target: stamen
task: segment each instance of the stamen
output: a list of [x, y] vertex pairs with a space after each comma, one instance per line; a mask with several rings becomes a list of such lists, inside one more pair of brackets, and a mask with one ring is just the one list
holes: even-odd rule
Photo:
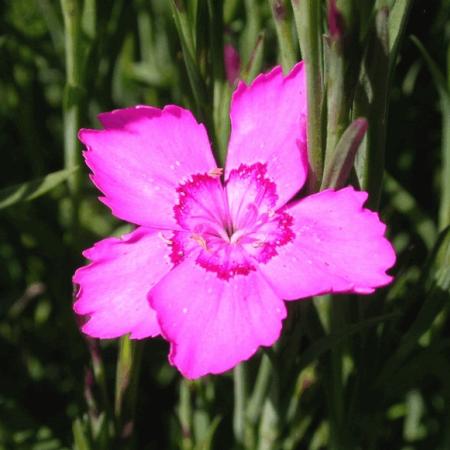
[[196, 234], [192, 234], [194, 235], [191, 235], [191, 238], [200, 245], [200, 247], [206, 251], [209, 251], [206, 240], [200, 235]]
[[216, 167], [199, 174], [190, 175], [189, 179], [182, 181], [177, 188], [178, 200], [173, 209], [177, 223], [181, 226], [182, 230], [171, 235], [159, 233], [160, 238], [173, 247], [169, 257], [176, 266], [192, 254], [197, 264], [210, 272], [214, 272], [221, 279], [227, 281], [236, 276], [244, 276], [255, 270], [259, 263], [265, 263], [278, 254], [276, 249], [294, 240], [295, 235], [291, 229], [294, 220], [286, 212], [276, 210], [276, 185], [266, 177], [266, 167], [258, 163], [251, 166], [241, 165], [240, 169], [233, 169], [224, 187], [221, 181], [225, 170]]
[[263, 247], [265, 245], [265, 241], [261, 240], [257, 240], [259, 241], [254, 241], [251, 245], [252, 247], [256, 249], [259, 248]]
[[162, 232], [160, 232], [159, 231], [158, 236], [162, 241], [168, 245], [172, 245], [172, 243], [173, 243], [171, 239], [166, 238]]
[[212, 178], [218, 178], [222, 176], [223, 174], [223, 168], [214, 168], [210, 170], [209, 170], [207, 174]]

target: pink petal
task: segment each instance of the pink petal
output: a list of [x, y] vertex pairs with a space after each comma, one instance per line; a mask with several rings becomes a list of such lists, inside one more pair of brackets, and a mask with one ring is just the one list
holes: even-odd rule
[[176, 106], [168, 106], [162, 110], [155, 108], [142, 106], [101, 114], [100, 119], [105, 126], [106, 130], [80, 130], [79, 137], [89, 150], [85, 153], [86, 161], [93, 173], [92, 178], [94, 183], [106, 196], [101, 200], [112, 209], [113, 214], [119, 218], [141, 225], [160, 228], [177, 228], [172, 209], [177, 198], [176, 187], [181, 180], [195, 173], [204, 173], [216, 167], [206, 132], [202, 124], [198, 124], [190, 112]]
[[305, 74], [303, 63], [299, 62], [287, 76], [283, 76], [282, 69], [278, 66], [269, 73], [258, 76], [252, 84], [248, 87], [241, 82], [233, 95], [231, 107], [231, 124], [232, 128], [226, 166], [226, 180], [232, 170], [237, 168], [242, 164], [250, 165], [257, 163], [267, 164], [267, 172], [269, 176], [277, 185], [278, 202], [276, 206], [282, 206], [301, 188], [305, 181], [307, 172], [306, 119], [307, 110]]
[[376, 213], [362, 207], [367, 198], [367, 193], [355, 191], [352, 186], [338, 191], [327, 190], [305, 198], [286, 210], [294, 219], [293, 230], [296, 236], [294, 241], [278, 248], [278, 254], [267, 263], [260, 266], [260, 270], [264, 273], [277, 294], [287, 300], [291, 300], [331, 292], [354, 292], [364, 294], [372, 293], [375, 288], [388, 284], [393, 278], [385, 273], [395, 262], [395, 253], [389, 241], [384, 237], [385, 227]]
[[224, 372], [253, 355], [260, 346], [271, 346], [280, 335], [282, 320], [286, 315], [284, 303], [274, 293], [258, 272], [253, 272], [246, 276], [236, 276], [227, 281], [219, 279], [215, 273], [207, 272], [191, 260], [186, 260], [171, 271], [150, 293], [150, 301], [157, 314], [163, 335], [171, 342], [170, 361], [188, 378], [196, 378], [211, 373], [215, 374]]
[[160, 111], [158, 108], [146, 105], [135, 105], [137, 106], [99, 113], [97, 117], [105, 129], [118, 129], [125, 128], [129, 124], [139, 119], [143, 116], [150, 118], [160, 115]]
[[155, 312], [148, 304], [147, 295], [149, 291], [172, 267], [167, 258], [170, 248], [156, 232], [143, 228], [139, 228], [133, 232], [120, 238], [106, 238], [84, 252], [84, 256], [92, 261], [90, 264], [77, 270], [73, 278], [74, 283], [79, 284], [79, 289], [74, 307], [75, 312], [82, 315], [90, 315], [89, 321], [83, 326], [82, 331], [92, 337], [105, 338], [112, 338], [131, 333], [131, 337], [138, 339], [158, 335], [160, 331]]

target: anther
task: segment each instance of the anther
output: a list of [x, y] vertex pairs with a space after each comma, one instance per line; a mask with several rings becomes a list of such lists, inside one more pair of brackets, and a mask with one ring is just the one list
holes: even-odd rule
[[160, 232], [159, 231], [158, 236], [162, 241], [168, 245], [172, 245], [172, 243], [173, 243], [171, 239], [166, 238], [162, 232]]
[[265, 241], [261, 240], [257, 240], [259, 241], [254, 241], [251, 245], [252, 247], [256, 249], [259, 248], [263, 247], [265, 245]]
[[223, 168], [214, 168], [210, 170], [209, 170], [207, 174], [211, 177], [214, 178], [218, 178], [222, 176], [223, 174]]
[[198, 234], [195, 234], [191, 235], [191, 238], [200, 245], [200, 247], [206, 251], [209, 251], [206, 240], [200, 235]]

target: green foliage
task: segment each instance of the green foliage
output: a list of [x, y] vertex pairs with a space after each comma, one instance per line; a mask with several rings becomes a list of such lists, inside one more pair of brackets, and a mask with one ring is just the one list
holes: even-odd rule
[[[450, 1], [414, 2], [406, 0], [336, 0], [344, 25], [341, 35], [329, 36], [326, 13], [331, 1], [291, 0], [227, 0], [223, 2], [188, 0], [9, 0], [1, 3], [0, 58], [0, 143], [2, 150], [0, 198], [0, 450], [214, 449], [353, 450], [404, 449], [447, 449], [450, 444], [450, 319], [450, 98]], [[247, 82], [279, 62], [286, 70], [302, 55], [309, 61], [310, 163], [315, 176], [308, 189], [346, 184], [348, 180], [371, 191], [372, 207], [379, 207], [399, 256], [393, 284], [369, 297], [343, 295], [290, 304], [283, 336], [274, 348], [241, 365], [234, 373], [192, 382], [181, 379], [167, 361], [167, 345], [160, 338], [138, 343], [128, 340], [96, 342], [81, 336], [72, 309], [72, 273], [82, 263], [81, 251], [100, 238], [128, 231], [102, 206], [84, 168], [76, 135], [79, 127], [97, 127], [96, 113], [140, 103], [162, 106], [171, 102], [191, 108], [207, 126], [219, 160], [224, 161], [229, 130], [228, 109], [233, 88], [226, 79], [223, 62], [223, 43], [233, 44], [241, 56], [241, 77]]]
[[74, 173], [78, 168], [73, 169], [68, 169], [55, 172], [44, 177], [0, 190], [0, 210], [19, 202], [30, 201], [43, 195], [68, 179], [72, 173]]

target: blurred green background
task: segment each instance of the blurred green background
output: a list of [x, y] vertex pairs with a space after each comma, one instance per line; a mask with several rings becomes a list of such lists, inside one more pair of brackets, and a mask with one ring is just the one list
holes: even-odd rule
[[[81, 185], [79, 225], [73, 234], [73, 208], [66, 183], [60, 183], [34, 201], [22, 201], [42, 183], [26, 186], [13, 204], [9, 187], [65, 169], [63, 105], [71, 102], [71, 96], [79, 97], [79, 124], [83, 127], [98, 127], [96, 113], [135, 104], [162, 105], [172, 103], [196, 109], [169, 3], [163, 0], [85, 0], [82, 20], [78, 51], [83, 57], [78, 81], [67, 92], [64, 24], [60, 3], [55, 0], [3, 0], [0, 4], [0, 310], [0, 450], [44, 450], [73, 448], [73, 425], [87, 422], [86, 415], [100, 417], [106, 407], [105, 394], [92, 377], [91, 355], [98, 350], [96, 342], [88, 344], [80, 334], [72, 309], [71, 275], [82, 262], [81, 250], [107, 235], [124, 233], [129, 227], [115, 220], [96, 198], [98, 194], [88, 180], [86, 168], [82, 165], [77, 173]], [[387, 294], [364, 301], [379, 314], [395, 313], [395, 318], [364, 337], [355, 336], [347, 399], [354, 398], [352, 426], [360, 449], [450, 449], [450, 380], [449, 265], [448, 234], [442, 233], [444, 222], [440, 221], [443, 154], [450, 145], [450, 1], [414, 1], [395, 71], [389, 106], [386, 174], [380, 211], [399, 256], [394, 270], [397, 280]], [[181, 448], [183, 440], [182, 419], [178, 413], [179, 375], [167, 364], [167, 345], [160, 338], [142, 343], [143, 354], [137, 400], [135, 449]], [[275, 28], [267, 1], [236, 0], [225, 2], [223, 39], [239, 51], [243, 76], [249, 81], [257, 72], [269, 69], [279, 61]], [[320, 377], [314, 374], [320, 358], [308, 365], [305, 391], [301, 398], [301, 416], [295, 424], [299, 437], [292, 448], [315, 450], [327, 448], [326, 407]], [[229, 448], [232, 379], [227, 375], [214, 379], [214, 396], [208, 395], [209, 383], [199, 382], [190, 386], [200, 422], [205, 409], [212, 418], [219, 417], [215, 448]], [[111, 396], [114, 389], [117, 342], [99, 343], [106, 376], [106, 394]], [[101, 431], [91, 430], [95, 449], [108, 447]], [[200, 25], [205, 18], [199, 17], [198, 39], [207, 42]], [[368, 381], [360, 390], [350, 392], [351, 385]], [[432, 60], [409, 37], [415, 35]], [[378, 385], [371, 374], [385, 374]], [[226, 137], [228, 124], [224, 122], [221, 132]]]

